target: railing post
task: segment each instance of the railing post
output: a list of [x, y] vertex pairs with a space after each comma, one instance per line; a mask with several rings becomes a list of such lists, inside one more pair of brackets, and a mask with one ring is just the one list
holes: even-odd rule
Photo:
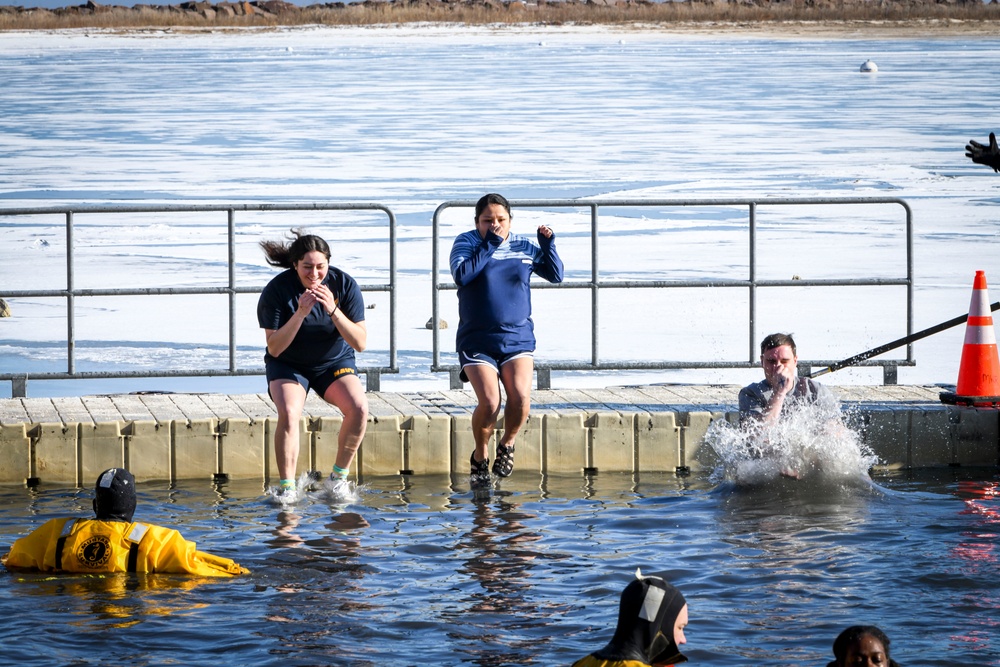
[[67, 320], [67, 372], [71, 374], [75, 373], [75, 303], [74, 296], [75, 282], [74, 251], [74, 232], [73, 211], [66, 211], [66, 264], [67, 268], [66, 285], [67, 294], [66, 299], [67, 308], [66, 312]]
[[883, 366], [883, 385], [896, 385], [898, 382], [898, 365], [893, 364]]
[[15, 378], [11, 380], [12, 388], [12, 398], [23, 398], [27, 396], [27, 375]]
[[755, 353], [756, 343], [756, 227], [756, 202], [750, 202], [748, 212], [749, 276], [749, 285], [748, 304], [749, 310], [748, 333], [748, 362], [752, 364], [757, 358]]
[[591, 367], [597, 367], [600, 361], [599, 344], [599, 248], [598, 209], [596, 204], [591, 204], [591, 211]]
[[229, 370], [233, 373], [236, 369], [236, 321], [237, 317], [236, 300], [236, 273], [235, 228], [235, 210], [231, 208], [227, 211], [228, 280], [229, 334]]
[[551, 389], [551, 369], [547, 368], [536, 368], [537, 378], [537, 389], [541, 390], [544, 389]]
[[365, 369], [366, 381], [366, 391], [370, 393], [380, 392], [380, 371], [376, 369]]

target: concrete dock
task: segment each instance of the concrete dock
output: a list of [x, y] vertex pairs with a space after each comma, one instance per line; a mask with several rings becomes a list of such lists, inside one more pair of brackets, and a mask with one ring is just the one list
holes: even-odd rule
[[[0, 484], [63, 483], [89, 487], [101, 470], [124, 464], [142, 481], [218, 478], [274, 480], [276, 476], [272, 441], [277, 412], [266, 394], [157, 393], [51, 398], [0, 399]], [[657, 385], [533, 391], [531, 415], [517, 442], [517, 467], [552, 474], [696, 470], [715, 465], [715, 455], [703, 440], [712, 420], [736, 421], [737, 385]], [[833, 387], [851, 424], [887, 467], [997, 466], [1000, 461], [1000, 410], [962, 407], [940, 403], [939, 393], [950, 388], [936, 386], [889, 385]], [[472, 445], [471, 415], [476, 403], [472, 390], [369, 393], [369, 426], [352, 473], [363, 480], [366, 475], [466, 473]], [[341, 420], [339, 412], [310, 392], [301, 426], [300, 470], [332, 470]]]

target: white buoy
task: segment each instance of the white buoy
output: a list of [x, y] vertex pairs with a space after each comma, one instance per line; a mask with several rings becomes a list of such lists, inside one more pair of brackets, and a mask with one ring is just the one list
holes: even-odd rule
[[862, 64], [859, 71], [865, 73], [870, 72], [877, 72], [878, 70], [876, 63], [869, 59]]

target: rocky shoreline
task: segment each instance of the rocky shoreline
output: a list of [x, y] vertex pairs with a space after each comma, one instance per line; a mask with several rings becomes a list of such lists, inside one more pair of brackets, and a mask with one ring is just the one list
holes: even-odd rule
[[330, 2], [301, 6], [282, 0], [194, 0], [168, 5], [137, 4], [133, 6], [105, 5], [89, 0], [84, 4], [51, 9], [17, 6], [0, 6], [0, 30], [49, 29], [82, 27], [123, 28], [146, 26], [197, 27], [324, 24], [329, 25], [364, 25], [425, 22], [488, 23], [540, 23], [557, 26], [569, 23], [639, 23], [661, 26], [711, 23], [716, 29], [729, 23], [806, 32], [826, 29], [858, 31], [864, 27], [886, 30], [915, 29], [930, 33], [945, 31], [972, 32], [985, 35], [1000, 35], [1000, 0], [835, 0], [685, 0], [681, 2], [658, 2], [651, 0], [363, 0], [359, 2]]

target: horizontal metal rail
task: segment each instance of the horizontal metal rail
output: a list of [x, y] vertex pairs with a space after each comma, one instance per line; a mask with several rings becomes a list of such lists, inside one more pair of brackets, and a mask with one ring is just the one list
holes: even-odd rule
[[[849, 198], [687, 199], [636, 200], [618, 199], [568, 200], [511, 200], [511, 207], [545, 209], [590, 209], [591, 277], [589, 281], [568, 281], [558, 284], [540, 282], [532, 284], [532, 289], [585, 289], [591, 291], [591, 359], [587, 361], [554, 362], [536, 358], [537, 382], [540, 389], [550, 387], [551, 371], [608, 370], [653, 370], [719, 368], [759, 368], [757, 349], [757, 289], [782, 287], [827, 287], [906, 286], [906, 335], [913, 331], [913, 293], [914, 285], [912, 212], [907, 202], [898, 198]], [[906, 275], [896, 278], [861, 278], [797, 280], [766, 280], [757, 278], [757, 208], [763, 206], [810, 206], [881, 205], [899, 205], [905, 213], [905, 251]], [[635, 208], [708, 207], [743, 207], [747, 208], [749, 260], [747, 280], [602, 280], [600, 273], [600, 211], [616, 208]], [[612, 362], [601, 360], [598, 331], [600, 291], [610, 289], [673, 289], [678, 288], [742, 288], [748, 290], [747, 358], [742, 360], [686, 361], [661, 360]], [[447, 201], [438, 207], [433, 215], [432, 288], [433, 322], [440, 321], [440, 292], [458, 290], [453, 281], [441, 282], [440, 231], [442, 213], [449, 208], [472, 208], [477, 203], [472, 200]], [[915, 366], [912, 345], [906, 345], [906, 359], [866, 360], [856, 364], [862, 366], [882, 366], [884, 383], [896, 383], [898, 366]], [[441, 363], [440, 329], [434, 327], [432, 372], [450, 372], [452, 388], [460, 388], [459, 366]], [[828, 365], [826, 359], [799, 360], [800, 374], [808, 374], [811, 366]]]
[[[52, 207], [0, 209], [0, 217], [18, 216], [65, 215], [66, 261], [66, 288], [51, 290], [0, 290], [0, 298], [65, 298], [67, 323], [67, 370], [63, 372], [0, 373], [0, 380], [12, 381], [12, 396], [25, 396], [28, 380], [101, 379], [164, 377], [214, 377], [264, 375], [264, 368], [238, 368], [236, 360], [236, 296], [242, 294], [260, 294], [264, 286], [236, 286], [236, 212], [347, 211], [374, 211], [384, 213], [387, 219], [389, 283], [359, 285], [363, 292], [389, 292], [389, 365], [360, 367], [358, 372], [365, 373], [368, 391], [378, 391], [382, 373], [398, 373], [396, 330], [397, 265], [396, 258], [396, 222], [394, 213], [387, 207], [378, 203], [362, 202], [354, 203], [151, 205]], [[228, 281], [226, 285], [199, 287], [172, 287], [85, 289], [75, 288], [76, 274], [74, 236], [74, 216], [90, 214], [171, 213], [227, 213]], [[202, 368], [166, 369], [142, 371], [76, 371], [76, 326], [75, 299], [89, 297], [163, 296], [161, 295], [227, 295], [229, 304], [228, 325], [229, 364], [227, 368], [206, 369]]]

